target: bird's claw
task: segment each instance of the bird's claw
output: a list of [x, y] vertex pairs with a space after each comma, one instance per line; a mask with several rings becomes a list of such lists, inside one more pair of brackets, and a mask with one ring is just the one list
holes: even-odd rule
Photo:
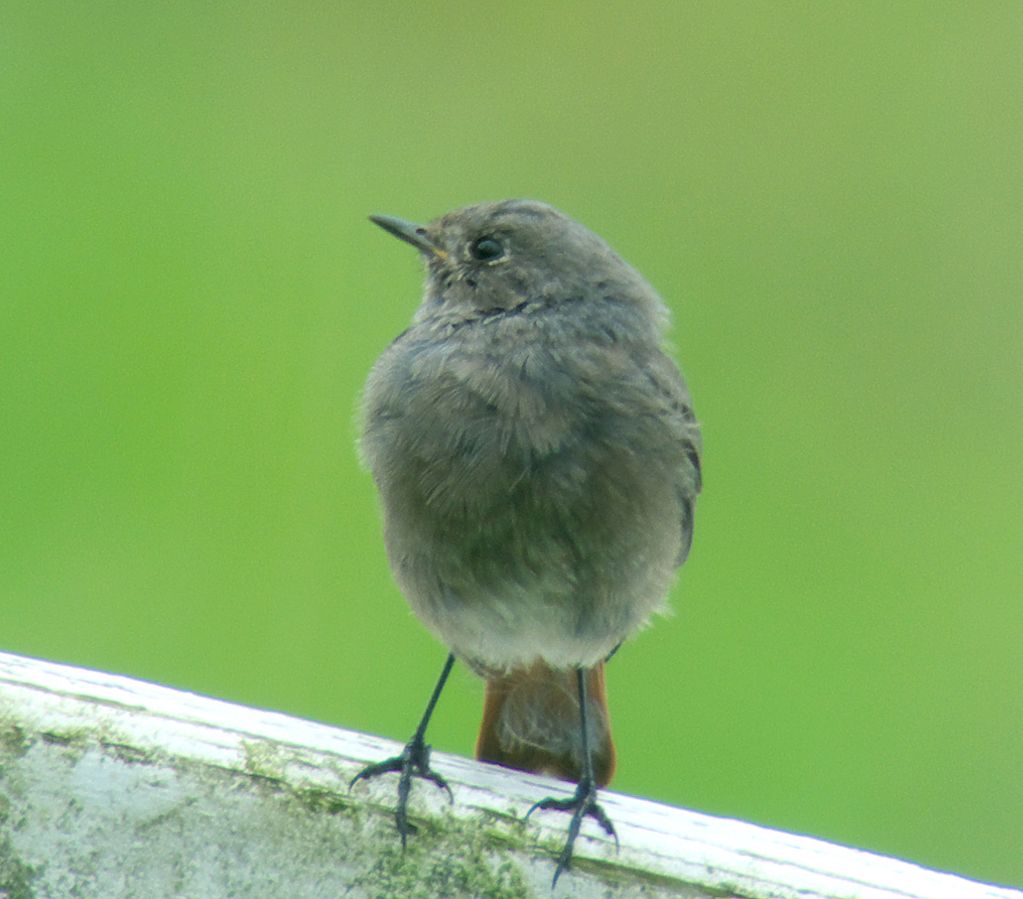
[[565, 799], [549, 797], [534, 803], [526, 814], [527, 820], [536, 810], [555, 810], [573, 813], [566, 841], [559, 858], [552, 882], [552, 890], [562, 873], [570, 867], [572, 858], [574, 844], [579, 833], [583, 819], [589, 816], [597, 821], [608, 835], [614, 838], [617, 851], [620, 847], [619, 840], [613, 824], [597, 800], [598, 791], [595, 783], [590, 779], [579, 783], [573, 796]]
[[410, 740], [399, 755], [365, 767], [353, 777], [349, 784], [350, 791], [359, 780], [368, 780], [387, 773], [399, 773], [398, 800], [395, 810], [395, 819], [404, 849], [408, 834], [416, 831], [417, 827], [408, 820], [407, 808], [413, 779], [417, 777], [431, 782], [447, 792], [449, 801], [453, 802], [453, 794], [447, 781], [429, 766], [431, 747], [423, 742], [422, 738], [417, 736]]

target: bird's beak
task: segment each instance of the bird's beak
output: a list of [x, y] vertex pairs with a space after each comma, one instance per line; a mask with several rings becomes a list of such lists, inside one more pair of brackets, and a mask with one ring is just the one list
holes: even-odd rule
[[394, 217], [383, 215], [370, 215], [369, 220], [394, 236], [412, 245], [425, 254], [436, 257], [443, 261], [447, 259], [448, 254], [427, 237], [426, 227]]

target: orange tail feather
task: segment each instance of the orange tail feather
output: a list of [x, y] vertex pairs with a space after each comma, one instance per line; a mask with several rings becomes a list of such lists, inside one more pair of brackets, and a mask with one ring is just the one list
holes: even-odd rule
[[[582, 748], [580, 717], [575, 670], [555, 670], [540, 661], [531, 666], [487, 678], [483, 718], [476, 746], [476, 757], [481, 760], [520, 770], [549, 775], [576, 782], [580, 779], [582, 771]], [[587, 708], [589, 738], [594, 774], [598, 786], [605, 786], [613, 777], [616, 755], [611, 736], [604, 677], [604, 665], [602, 661], [586, 672], [588, 697]]]

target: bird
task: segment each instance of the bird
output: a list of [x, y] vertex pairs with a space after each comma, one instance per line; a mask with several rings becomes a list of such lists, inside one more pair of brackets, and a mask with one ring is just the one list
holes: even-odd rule
[[360, 770], [350, 784], [389, 773], [399, 774], [396, 822], [403, 846], [413, 829], [407, 807], [414, 779], [429, 780], [452, 795], [446, 780], [432, 768], [425, 731], [454, 663], [459, 659], [487, 683], [476, 757], [508, 768], [551, 775], [577, 784], [570, 798], [547, 797], [527, 811], [561, 811], [572, 815], [552, 883], [570, 866], [583, 819], [591, 818], [617, 842], [617, 832], [597, 798], [617, 765], [605, 688], [604, 666], [621, 644], [665, 608], [667, 594], [692, 545], [695, 503], [701, 488], [701, 435], [685, 379], [664, 347], [669, 312], [656, 291], [597, 234], [552, 206], [536, 200], [512, 199], [464, 206], [422, 225], [386, 215], [369, 216], [372, 222], [419, 251], [426, 268], [425, 291], [410, 325], [384, 350], [368, 376], [363, 396], [360, 452], [378, 488], [387, 553], [393, 576], [416, 616], [450, 650], [423, 716], [401, 754]]

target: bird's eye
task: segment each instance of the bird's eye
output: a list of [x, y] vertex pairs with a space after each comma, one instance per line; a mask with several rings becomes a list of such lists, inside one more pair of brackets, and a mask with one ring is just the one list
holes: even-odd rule
[[470, 253], [474, 259], [485, 262], [490, 262], [500, 258], [505, 255], [505, 249], [501, 242], [496, 238], [492, 236], [483, 236], [473, 241], [469, 246]]

